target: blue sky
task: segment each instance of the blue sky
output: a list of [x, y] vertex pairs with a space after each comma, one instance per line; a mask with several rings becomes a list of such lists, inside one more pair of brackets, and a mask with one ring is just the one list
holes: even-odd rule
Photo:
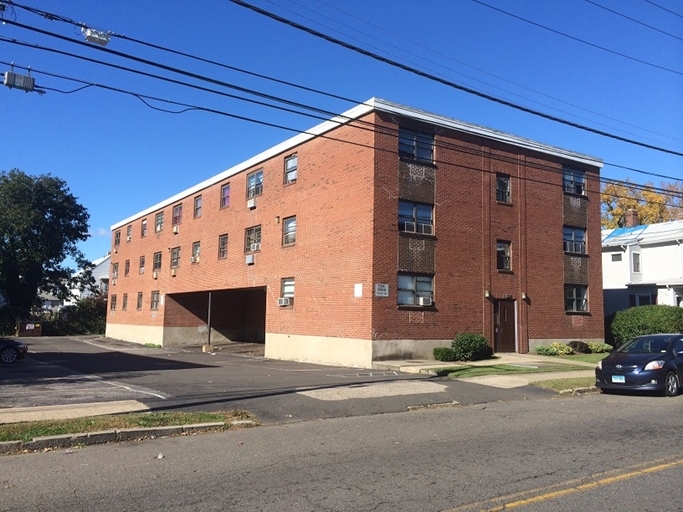
[[[509, 16], [474, 0], [345, 0], [248, 0], [253, 5], [407, 65], [497, 97], [614, 134], [683, 153], [683, 6], [676, 0], [480, 1], [518, 17]], [[0, 87], [0, 111], [4, 128], [0, 146], [0, 171], [17, 168], [34, 175], [49, 173], [62, 178], [90, 213], [91, 238], [80, 247], [93, 260], [109, 251], [111, 225], [224, 170], [296, 133], [216, 114], [194, 111], [174, 115], [152, 109], [134, 96], [93, 87], [66, 94], [82, 86], [45, 72], [303, 130], [318, 124], [320, 120], [182, 86], [71, 57], [0, 41], [0, 71], [10, 70], [6, 63], [32, 67], [37, 85], [48, 90], [44, 96]], [[227, 1], [121, 0], [116, 2], [20, 0], [19, 4], [39, 9], [94, 27], [360, 102], [378, 97], [605, 159], [604, 177], [643, 183], [669, 181], [613, 166], [620, 165], [683, 180], [683, 158], [599, 136], [523, 113], [411, 74], [330, 43]], [[302, 90], [156, 50], [113, 36], [107, 48], [153, 61], [339, 114], [354, 105], [347, 101]], [[0, 26], [0, 37], [56, 49], [250, 98], [254, 97], [178, 75], [5, 23]], [[3, 18], [81, 41], [80, 31], [70, 24], [45, 19], [20, 8], [7, 6]], [[589, 45], [541, 28], [537, 24], [584, 41]], [[178, 111], [182, 108], [150, 102], [154, 106]]]

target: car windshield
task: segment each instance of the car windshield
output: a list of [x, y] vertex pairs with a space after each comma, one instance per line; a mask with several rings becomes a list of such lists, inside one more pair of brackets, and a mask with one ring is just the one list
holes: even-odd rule
[[670, 342], [670, 338], [654, 337], [639, 337], [629, 341], [620, 346], [616, 351], [621, 353], [640, 354], [644, 354], [665, 353], [668, 349]]

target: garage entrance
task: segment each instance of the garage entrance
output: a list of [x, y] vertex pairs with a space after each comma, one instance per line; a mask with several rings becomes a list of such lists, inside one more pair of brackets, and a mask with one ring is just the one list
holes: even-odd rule
[[[266, 287], [256, 288], [221, 290], [169, 294], [165, 296], [164, 331], [164, 346], [174, 347], [203, 345], [207, 343], [209, 336], [208, 326], [210, 321], [211, 329], [210, 343], [238, 342], [265, 343], [266, 291]], [[209, 315], [209, 304], [211, 308]]]

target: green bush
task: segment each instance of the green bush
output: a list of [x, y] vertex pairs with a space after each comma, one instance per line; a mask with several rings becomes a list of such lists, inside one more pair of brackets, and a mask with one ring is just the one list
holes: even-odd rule
[[674, 306], [658, 305], [649, 305], [645, 306], [640, 306], [617, 312], [611, 326], [614, 339], [617, 345], [636, 336], [647, 334], [666, 333], [679, 333], [683, 332], [683, 308]]
[[591, 353], [602, 353], [611, 352], [613, 348], [612, 345], [605, 343], [593, 342], [589, 342], [588, 345]]
[[574, 354], [574, 350], [568, 345], [564, 343], [558, 342], [553, 342], [555, 343], [551, 343], [550, 348], [554, 349], [555, 350], [557, 355], [570, 355]]
[[106, 298], [98, 296], [82, 299], [73, 306], [68, 306], [63, 308], [57, 313], [53, 315], [47, 320], [43, 321], [42, 334], [49, 336], [58, 336], [92, 334], [104, 334], [106, 327]]
[[440, 361], [456, 361], [454, 349], [450, 347], [435, 347], [433, 350], [433, 355], [435, 360]]
[[540, 346], [535, 347], [535, 352], [539, 355], [554, 356], [558, 355], [558, 353], [556, 349], [551, 347], [551, 346], [540, 345]]
[[455, 360], [477, 360], [486, 359], [492, 357], [493, 351], [488, 341], [483, 335], [471, 333], [459, 333], [454, 339], [452, 343], [452, 348], [454, 352]]

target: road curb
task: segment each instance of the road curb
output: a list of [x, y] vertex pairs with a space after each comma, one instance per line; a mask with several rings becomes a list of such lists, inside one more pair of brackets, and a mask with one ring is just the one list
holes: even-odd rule
[[250, 427], [258, 425], [255, 421], [247, 420], [237, 420], [232, 422], [218, 422], [160, 427], [117, 429], [104, 431], [37, 437], [28, 442], [16, 441], [0, 442], [0, 455], [7, 455], [59, 449], [117, 442], [126, 442], [186, 435], [192, 435], [207, 432], [224, 430], [231, 427]]

